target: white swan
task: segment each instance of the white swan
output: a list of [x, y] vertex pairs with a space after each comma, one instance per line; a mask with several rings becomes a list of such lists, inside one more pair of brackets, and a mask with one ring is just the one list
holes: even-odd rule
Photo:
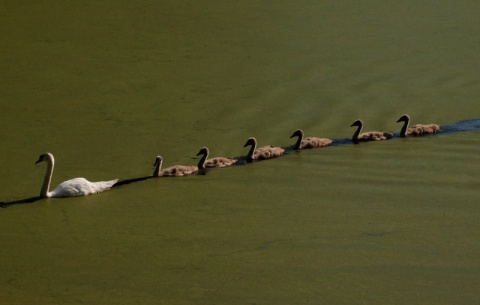
[[49, 192], [54, 166], [54, 156], [50, 153], [43, 153], [35, 164], [43, 161], [47, 161], [47, 168], [44, 179], [40, 194], [40, 196], [44, 198], [55, 197], [66, 197], [81, 196], [98, 193], [110, 189], [119, 180], [117, 179], [107, 181], [91, 182], [83, 178], [76, 178], [62, 182], [53, 190]]

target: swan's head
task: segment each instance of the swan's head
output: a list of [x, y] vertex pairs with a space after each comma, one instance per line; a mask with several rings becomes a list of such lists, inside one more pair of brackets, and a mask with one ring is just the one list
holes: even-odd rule
[[356, 120], [355, 123], [354, 121], [350, 127], [356, 126], [360, 126], [360, 128], [363, 124], [364, 123], [360, 120]]
[[155, 168], [157, 165], [161, 165], [162, 161], [163, 163], [163, 159], [159, 154], [157, 157], [156, 155], [154, 166]]
[[202, 147], [204, 148], [201, 148], [199, 152], [198, 152], [196, 156], [203, 155], [208, 155], [209, 153], [209, 151], [207, 147]]
[[290, 138], [297, 137], [303, 137], [303, 133], [304, 134], [302, 130], [301, 129], [297, 129], [290, 137]]
[[162, 158], [159, 154], [155, 159], [154, 168], [153, 177], [157, 177], [161, 175], [160, 172], [160, 171], [162, 164], [163, 159]]
[[249, 145], [253, 146], [256, 146], [257, 141], [256, 140], [254, 137], [250, 137], [245, 144], [244, 147], [251, 146]]
[[397, 121], [397, 123], [400, 122], [408, 122], [410, 119], [410, 117], [406, 114], [402, 115]]
[[43, 161], [49, 161], [49, 160], [53, 161], [54, 159], [52, 154], [48, 152], [40, 155], [38, 160], [34, 163], [37, 164]]

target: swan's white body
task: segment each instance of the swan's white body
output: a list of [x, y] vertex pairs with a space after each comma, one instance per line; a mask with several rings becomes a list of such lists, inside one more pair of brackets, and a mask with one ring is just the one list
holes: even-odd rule
[[54, 156], [50, 153], [46, 153], [41, 155], [37, 163], [44, 161], [47, 161], [47, 168], [43, 184], [41, 190], [40, 196], [45, 198], [54, 197], [66, 197], [83, 196], [98, 193], [109, 189], [119, 180], [117, 179], [107, 181], [91, 182], [83, 178], [76, 178], [65, 181], [59, 184], [56, 188], [51, 191], [49, 189], [54, 167]]
[[63, 182], [50, 192], [47, 192], [47, 197], [66, 197], [81, 196], [98, 193], [110, 189], [118, 180], [91, 182], [83, 178], [75, 178]]

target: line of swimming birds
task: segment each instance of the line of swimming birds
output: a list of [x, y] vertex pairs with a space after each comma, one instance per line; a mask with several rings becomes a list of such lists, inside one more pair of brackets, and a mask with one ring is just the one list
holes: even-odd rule
[[[43, 153], [35, 164], [43, 161], [47, 162], [47, 168], [40, 194], [42, 198], [57, 197], [68, 197], [81, 196], [98, 193], [108, 190], [118, 182], [118, 179], [107, 181], [91, 182], [83, 178], [76, 178], [62, 182], [53, 190], [49, 192], [54, 165], [54, 156], [50, 153]], [[207, 147], [203, 147], [196, 156], [203, 155], [197, 166], [189, 166], [177, 165], [161, 170], [163, 160], [161, 156], [156, 156], [154, 167], [153, 177], [178, 177], [193, 174], [206, 168], [221, 168], [231, 166], [238, 163], [239, 159], [235, 159], [219, 157], [208, 159], [209, 151]], [[250, 137], [243, 147], [251, 146], [246, 158], [246, 162], [251, 162], [255, 160], [262, 160], [274, 158], [282, 155], [286, 150], [280, 147], [264, 146], [256, 149], [257, 143], [255, 137]], [[439, 125], [435, 124], [427, 124], [429, 125], [418, 124], [408, 128], [410, 117], [405, 114], [399, 118], [397, 122], [405, 122], [400, 133], [400, 137], [415, 136], [419, 136], [437, 133], [440, 129]], [[353, 135], [352, 140], [355, 145], [361, 142], [387, 140], [393, 138], [393, 133], [381, 132], [376, 131], [361, 133], [363, 122], [357, 119], [350, 127], [357, 126], [357, 129]], [[304, 139], [304, 135], [303, 130], [299, 129], [294, 132], [290, 138], [298, 137], [294, 147], [295, 150], [314, 148], [321, 148], [332, 144], [332, 140], [327, 138], [308, 137]]]

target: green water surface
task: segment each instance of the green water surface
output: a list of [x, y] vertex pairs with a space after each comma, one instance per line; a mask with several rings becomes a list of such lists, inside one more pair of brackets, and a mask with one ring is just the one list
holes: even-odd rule
[[[255, 136], [260, 145], [290, 146], [294, 142], [288, 137], [299, 127], [309, 136], [345, 139], [353, 135], [352, 121], [362, 118], [366, 130], [399, 131], [398, 117], [407, 112], [414, 123], [450, 124], [465, 119], [480, 119], [480, 2], [476, 1], [245, 1], [138, 1], [0, 1], [0, 202], [11, 202], [38, 196], [46, 164], [34, 164], [39, 154], [50, 150], [57, 158], [52, 185], [77, 176], [93, 181], [115, 179], [127, 180], [151, 175], [155, 156], [161, 153], [165, 165], [196, 165], [195, 155], [202, 146], [209, 146], [212, 156], [241, 156], [248, 152], [243, 146], [248, 137]], [[395, 139], [384, 142], [338, 145], [328, 148], [289, 153], [281, 158], [180, 178], [157, 178], [131, 183], [101, 194], [86, 197], [38, 200], [32, 203], [12, 204], [0, 210], [0, 298], [4, 304], [465, 304], [477, 304], [480, 299], [480, 190], [480, 140], [478, 130], [413, 139]]]

